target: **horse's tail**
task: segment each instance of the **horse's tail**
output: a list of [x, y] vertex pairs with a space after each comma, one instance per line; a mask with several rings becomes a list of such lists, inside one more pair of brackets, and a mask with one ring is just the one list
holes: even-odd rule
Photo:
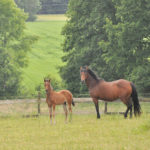
[[72, 98], [72, 105], [75, 106], [75, 104]]
[[138, 96], [135, 86], [132, 82], [131, 84], [132, 90], [131, 96], [133, 101], [134, 109], [134, 115], [136, 116], [141, 114], [141, 108], [139, 103]]

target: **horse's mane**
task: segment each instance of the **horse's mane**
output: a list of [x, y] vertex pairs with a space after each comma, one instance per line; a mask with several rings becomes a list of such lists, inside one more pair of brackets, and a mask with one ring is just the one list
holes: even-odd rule
[[87, 71], [96, 81], [102, 80], [98, 77], [97, 76], [92, 70], [88, 68]]

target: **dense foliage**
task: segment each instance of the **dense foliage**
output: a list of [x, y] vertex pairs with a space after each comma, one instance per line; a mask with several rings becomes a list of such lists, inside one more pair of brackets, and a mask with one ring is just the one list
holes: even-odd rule
[[34, 21], [36, 19], [36, 15], [39, 10], [40, 10], [41, 6], [40, 0], [14, 0], [19, 8], [23, 9], [28, 15], [27, 21]]
[[98, 73], [98, 75], [108, 81], [117, 80], [115, 79], [124, 78], [133, 81], [141, 92], [145, 92], [150, 90], [150, 59], [150, 4], [148, 0], [105, 0], [92, 0], [94, 1], [86, 0], [87, 1], [81, 0], [70, 0], [68, 8], [67, 15], [69, 19], [62, 32], [65, 38], [63, 45], [63, 51], [67, 54], [63, 57], [63, 61], [66, 62], [66, 65], [60, 69], [61, 76], [65, 80], [68, 87], [72, 92], [76, 93], [80, 93], [82, 89], [80, 85], [80, 76], [79, 72], [80, 66], [88, 65], [94, 70]]
[[64, 14], [66, 12], [67, 8], [68, 0], [40, 0], [41, 4], [41, 8], [42, 7], [40, 11], [38, 12], [41, 14]]
[[21, 74], [20, 69], [21, 67], [25, 67], [27, 64], [27, 60], [26, 55], [28, 50], [29, 52], [32, 43], [35, 41], [36, 37], [28, 36], [24, 34], [26, 16], [23, 11], [22, 11], [18, 8], [17, 7], [13, 1], [14, 0], [1, 0], [0, 3], [0, 96], [4, 97], [5, 96], [12, 96], [17, 94], [19, 90], [19, 87], [21, 79]]

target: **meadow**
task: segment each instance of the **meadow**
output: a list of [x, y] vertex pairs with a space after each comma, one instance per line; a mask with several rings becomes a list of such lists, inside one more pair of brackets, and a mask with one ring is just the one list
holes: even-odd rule
[[26, 33], [32, 35], [34, 35], [38, 37], [38, 41], [33, 45], [32, 49], [28, 54], [28, 65], [26, 68], [22, 69], [23, 75], [23, 79], [22, 84], [26, 93], [35, 93], [35, 88], [41, 83], [43, 83], [43, 78], [48, 75], [52, 76], [53, 78], [59, 82], [61, 82], [61, 80], [60, 76], [58, 72], [59, 70], [58, 68], [63, 65], [61, 58], [63, 56], [63, 52], [61, 46], [61, 45], [63, 41], [63, 37], [61, 34], [62, 27], [64, 26], [66, 18], [64, 15], [39, 15], [36, 22], [27, 22], [26, 25], [27, 26]]
[[[73, 110], [72, 122], [66, 124], [64, 121], [65, 119], [62, 106], [56, 106], [56, 124], [50, 125], [50, 120], [49, 120], [47, 104], [44, 101], [41, 105], [41, 114], [39, 117], [35, 117], [37, 113], [37, 104], [33, 103], [27, 102], [28, 103], [0, 104], [0, 150], [149, 150], [150, 146], [150, 113], [145, 113], [150, 111], [150, 103], [141, 103], [143, 113], [140, 117], [129, 119], [124, 119], [123, 115], [117, 114], [107, 115], [103, 113], [104, 109], [104, 103], [100, 102], [101, 119], [96, 119], [95, 107], [93, 103], [77, 103]], [[36, 22], [28, 22], [26, 33], [39, 36], [38, 42], [34, 44], [32, 50], [28, 55], [29, 59], [29, 63], [28, 67], [23, 69], [23, 85], [32, 93], [34, 93], [36, 85], [43, 84], [43, 78], [49, 74], [61, 82], [60, 76], [57, 69], [63, 64], [61, 60], [63, 53], [61, 49], [61, 45], [63, 38], [61, 34], [61, 30], [65, 23], [66, 18], [63, 16], [51, 16], [39, 15]], [[125, 111], [126, 107], [121, 103], [108, 103], [108, 112], [119, 112]]]
[[150, 144], [149, 140], [150, 138], [150, 114], [144, 114], [139, 118], [128, 119], [124, 119], [121, 115], [102, 115], [102, 118], [98, 121], [93, 114], [89, 115], [73, 115], [73, 119], [71, 123], [64, 124], [64, 115], [58, 114], [56, 118], [56, 125], [50, 125], [49, 116], [41, 116], [37, 118], [30, 118], [14, 117], [0, 118], [0, 149], [3, 150], [149, 150]]
[[[7, 103], [3, 104], [1, 102], [0, 107], [0, 150], [65, 150], [149, 150], [150, 144], [149, 140], [150, 138], [150, 112], [150, 104], [146, 102], [141, 102], [142, 114], [140, 117], [129, 119], [124, 119], [123, 114], [104, 114], [104, 102], [100, 101], [99, 105], [101, 114], [101, 119], [97, 119], [94, 105], [92, 101], [87, 103], [83, 102], [81, 103], [77, 103], [73, 109], [72, 122], [65, 123], [65, 118], [62, 106], [56, 106], [56, 124], [51, 125], [48, 113], [48, 108], [46, 103], [44, 102], [41, 103], [41, 115], [37, 117], [37, 103], [29, 103], [29, 100], [28, 103], [17, 103], [11, 104]], [[126, 110], [126, 106], [120, 102], [114, 102], [108, 104], [108, 112], [123, 112]]]

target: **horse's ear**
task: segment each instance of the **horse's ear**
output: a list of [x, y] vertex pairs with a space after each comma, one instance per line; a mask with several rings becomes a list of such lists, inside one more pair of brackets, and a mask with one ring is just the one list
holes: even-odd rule
[[88, 66], [86, 66], [86, 70], [88, 70]]

